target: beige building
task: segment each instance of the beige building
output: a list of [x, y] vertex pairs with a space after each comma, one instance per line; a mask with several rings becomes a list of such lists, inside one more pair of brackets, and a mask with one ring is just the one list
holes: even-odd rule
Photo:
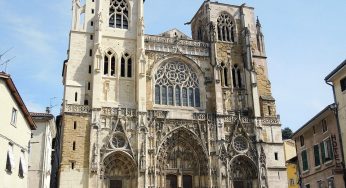
[[342, 149], [339, 137], [339, 133], [335, 114], [336, 108], [335, 104], [329, 105], [294, 133], [292, 139], [295, 139], [296, 144], [301, 181], [301, 187], [305, 188], [322, 187], [333, 188], [346, 187], [343, 179], [342, 156]]
[[[340, 140], [343, 150], [339, 151], [342, 156], [342, 164], [345, 164], [346, 158], [344, 153], [346, 150], [346, 97], [346, 60], [345, 60], [328, 75], [325, 79], [326, 83], [332, 86], [333, 89], [334, 101], [337, 107], [337, 121], [339, 129], [339, 133], [341, 141]], [[344, 176], [346, 177], [346, 173]], [[345, 168], [345, 166], [342, 167]]]
[[0, 174], [0, 188], [26, 188], [28, 183], [28, 171], [27, 173], [28, 166], [29, 152], [30, 148], [29, 143], [31, 135], [31, 130], [35, 130], [36, 126], [10, 76], [4, 72], [0, 72], [0, 123]]
[[288, 184], [288, 188], [298, 188], [299, 186], [299, 172], [297, 168], [297, 159], [296, 150], [295, 141], [291, 139], [288, 139], [284, 140], [284, 150], [286, 166]]
[[285, 139], [287, 140], [283, 140], [284, 145], [284, 149], [285, 161], [292, 159], [294, 157], [296, 157], [296, 152], [295, 141], [291, 139]]
[[259, 20], [255, 19], [254, 8], [243, 5], [241, 6], [205, 1], [190, 21], [192, 38], [175, 29], [156, 35], [144, 35], [143, 0], [112, 0], [98, 1], [88, 0], [83, 5], [77, 0], [73, 0], [73, 13], [68, 53], [68, 58], [64, 63], [63, 71], [64, 99], [62, 114], [62, 158], [59, 182], [61, 188], [69, 187], [98, 188], [132, 188], [136, 187], [155, 188], [199, 187], [246, 188], [287, 187], [287, 180], [280, 121], [276, 113], [275, 100], [271, 93], [264, 43], [264, 38]]
[[32, 137], [30, 142], [31, 144], [31, 150], [29, 162], [28, 175], [29, 179], [28, 188], [49, 188], [50, 186], [51, 173], [52, 147], [52, 141], [55, 136], [56, 132], [55, 120], [53, 115], [46, 113], [30, 113], [37, 127], [36, 130], [32, 130]]

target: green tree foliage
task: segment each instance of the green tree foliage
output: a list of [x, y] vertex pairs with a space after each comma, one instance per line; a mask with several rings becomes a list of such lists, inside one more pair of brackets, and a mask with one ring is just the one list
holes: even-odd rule
[[282, 139], [290, 139], [291, 138], [293, 133], [291, 129], [287, 127], [283, 129], [282, 130]]

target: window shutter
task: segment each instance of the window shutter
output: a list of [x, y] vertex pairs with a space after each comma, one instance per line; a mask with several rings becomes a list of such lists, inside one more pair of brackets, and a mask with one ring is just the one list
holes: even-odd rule
[[19, 169], [18, 173], [19, 177], [23, 178], [24, 177], [23, 168], [22, 160], [20, 159], [19, 165]]
[[24, 155], [23, 157], [24, 153], [21, 157], [21, 160], [20, 158], [22, 166], [23, 174], [26, 174], [27, 172], [27, 165]]
[[327, 142], [329, 151], [328, 150], [330, 158], [332, 161], [334, 157], [333, 154], [333, 150], [331, 142], [331, 141], [330, 137]]
[[10, 146], [8, 151], [9, 155], [10, 161], [12, 169], [12, 171], [15, 167], [15, 161], [13, 153], [13, 148], [11, 147]]
[[305, 149], [304, 152], [303, 150], [301, 154], [302, 156], [303, 170], [304, 171], [308, 170], [308, 166], [307, 153]]
[[319, 149], [319, 145], [314, 145], [314, 152], [315, 162], [315, 166], [319, 166], [320, 164], [320, 160]]
[[323, 164], [325, 161], [325, 151], [324, 142], [321, 142], [320, 144], [321, 148], [322, 160]]
[[11, 162], [10, 161], [9, 152], [7, 152], [7, 156], [6, 165], [6, 169], [8, 172], [12, 172]]

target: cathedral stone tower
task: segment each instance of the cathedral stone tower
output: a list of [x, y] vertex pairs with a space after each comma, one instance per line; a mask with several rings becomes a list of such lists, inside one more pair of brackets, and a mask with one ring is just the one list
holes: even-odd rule
[[275, 111], [275, 101], [271, 94], [263, 37], [260, 21], [255, 21], [253, 8], [205, 1], [190, 22], [192, 30], [192, 38], [175, 29], [156, 35], [144, 35], [143, 0], [87, 0], [83, 2], [73, 0], [73, 16], [68, 55], [63, 68], [64, 100], [62, 112], [63, 118], [62, 158], [59, 181], [60, 187], [91, 188], [133, 188], [137, 187], [156, 188], [248, 188], [287, 187], [280, 123]]

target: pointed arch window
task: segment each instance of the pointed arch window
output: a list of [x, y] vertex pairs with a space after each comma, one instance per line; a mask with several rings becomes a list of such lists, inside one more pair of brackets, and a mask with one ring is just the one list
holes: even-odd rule
[[155, 104], [162, 105], [179, 106], [200, 107], [200, 94], [199, 83], [197, 75], [190, 66], [184, 63], [175, 61], [165, 63], [158, 69], [155, 75]]
[[127, 4], [126, 0], [110, 0], [109, 17], [109, 27], [124, 29], [128, 29], [129, 11], [128, 2]]
[[222, 62], [221, 64], [220, 73], [221, 81], [221, 85], [224, 87], [229, 87], [229, 71], [226, 65]]
[[132, 77], [132, 59], [128, 53], [126, 53], [122, 56], [121, 61], [121, 77], [125, 77], [130, 78]]
[[105, 54], [104, 58], [103, 71], [104, 75], [111, 76], [116, 76], [116, 64], [115, 53], [111, 51], [109, 51]]
[[223, 41], [234, 42], [235, 37], [234, 30], [234, 24], [230, 15], [225, 13], [223, 13], [218, 17], [217, 22], [218, 40]]
[[233, 86], [235, 88], [241, 88], [242, 86], [242, 79], [240, 67], [236, 64], [234, 66], [233, 64], [232, 70]]

